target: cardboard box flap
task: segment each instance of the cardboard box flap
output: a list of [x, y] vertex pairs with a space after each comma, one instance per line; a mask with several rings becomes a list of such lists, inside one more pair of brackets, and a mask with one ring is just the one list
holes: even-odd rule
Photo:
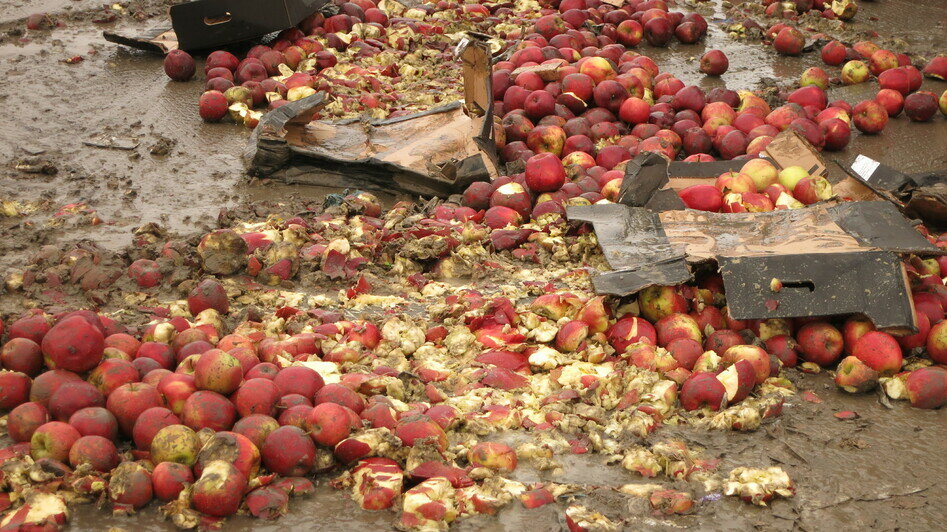
[[[244, 160], [251, 175], [265, 176], [300, 166], [310, 167], [313, 171], [303, 173], [293, 172], [293, 181], [297, 183], [330, 186], [338, 186], [337, 174], [345, 169], [363, 174], [363, 187], [389, 192], [396, 191], [424, 195], [446, 196], [461, 190], [473, 181], [488, 179], [497, 173], [497, 168], [474, 139], [480, 134], [479, 125], [464, 113], [460, 101], [449, 105], [397, 119], [373, 122], [345, 121], [336, 123], [287, 119], [286, 114], [271, 117], [272, 113], [264, 115], [245, 153]], [[303, 114], [312, 114], [308, 104], [296, 107]]]
[[653, 211], [658, 212], [669, 210], [679, 210], [687, 208], [678, 194], [669, 185], [669, 167], [665, 158], [655, 153], [645, 152], [627, 163], [621, 190], [619, 192], [619, 203], [631, 206], [643, 206]]
[[520, 74], [526, 72], [535, 72], [544, 82], [552, 82], [561, 80], [559, 70], [561, 66], [557, 63], [543, 63], [536, 65], [529, 65], [516, 68], [511, 74], [511, 77], [514, 78]]
[[177, 37], [173, 29], [165, 27], [147, 30], [141, 34], [133, 36], [107, 31], [103, 31], [103, 37], [107, 41], [137, 49], [160, 54], [165, 55], [173, 50], [178, 49], [178, 44]]
[[637, 208], [616, 204], [568, 207], [567, 214], [569, 220], [591, 222], [609, 267], [616, 271], [599, 274], [593, 277], [593, 285], [596, 292], [617, 295], [629, 295], [654, 284], [677, 284], [690, 280], [691, 274], [687, 266], [683, 247], [673, 245], [664, 232], [657, 214], [645, 208]]
[[908, 176], [890, 167], [863, 155], [859, 154], [855, 159], [850, 166], [852, 173], [868, 186], [874, 190], [879, 190], [896, 191], [900, 189], [911, 181]]
[[917, 217], [934, 226], [947, 229], [947, 180], [929, 185], [920, 187], [911, 192], [906, 209], [909, 215]]
[[863, 155], [858, 155], [848, 169], [841, 167], [862, 183], [876, 192], [903, 207], [908, 215], [918, 217], [930, 224], [940, 227], [947, 227], [947, 170], [908, 175]]
[[690, 210], [661, 212], [659, 216], [663, 230], [672, 243], [685, 245], [688, 262], [697, 263], [721, 256], [771, 256], [780, 254], [821, 253], [840, 253], [853, 251], [878, 250], [901, 253], [942, 254], [941, 250], [925, 239], [889, 202], [844, 202], [839, 204], [817, 204], [806, 208], [757, 213], [721, 214]]
[[688, 262], [694, 264], [708, 261], [720, 256], [772, 256], [782, 254], [821, 253], [836, 253], [863, 250], [864, 246], [838, 225], [825, 204], [802, 209], [785, 210], [757, 213], [718, 214], [692, 210], [662, 212], [659, 216], [664, 230], [671, 242], [684, 244]]
[[777, 135], [764, 150], [765, 155], [772, 160], [781, 168], [792, 166], [800, 166], [807, 170], [810, 175], [817, 175], [827, 178], [829, 177], [827, 165], [817, 151], [796, 131], [790, 128]]
[[[786, 318], [862, 313], [868, 316], [878, 329], [907, 334], [916, 332], [915, 315], [902, 263], [896, 254], [880, 251], [854, 252], [823, 254], [782, 255], [771, 257], [718, 257], [727, 295], [728, 310], [735, 319]], [[771, 282], [777, 278], [783, 285], [778, 292], [771, 290]]]
[[746, 160], [719, 160], [717, 161], [702, 162], [698, 163], [694, 162], [673, 161], [668, 164], [668, 173], [670, 177], [693, 178], [716, 178], [721, 174], [728, 171], [736, 171], [746, 164]]
[[922, 235], [913, 226], [893, 204], [883, 201], [871, 202], [844, 202], [832, 208], [831, 212], [840, 227], [855, 238], [863, 245], [900, 253], [943, 254], [943, 250], [932, 244]]
[[466, 37], [458, 43], [455, 53], [461, 59], [463, 67], [464, 97], [465, 106], [469, 114], [473, 116], [485, 116], [492, 111], [492, 94], [491, 55], [488, 43], [489, 36], [469, 32]]
[[685, 255], [684, 245], [674, 245], [665, 233], [657, 213], [644, 208], [631, 208], [616, 204], [602, 204], [604, 205], [568, 207], [567, 214], [570, 220], [592, 223], [606, 259], [610, 267], [615, 270], [631, 270], [655, 263], [667, 263], [684, 259]]

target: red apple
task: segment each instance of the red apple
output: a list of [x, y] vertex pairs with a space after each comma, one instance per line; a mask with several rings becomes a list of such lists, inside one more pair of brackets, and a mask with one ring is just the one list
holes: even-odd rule
[[214, 460], [205, 466], [200, 477], [194, 484], [192, 488], [192, 503], [195, 510], [214, 517], [225, 517], [235, 514], [239, 508], [249, 480], [231, 464], [223, 460]]
[[643, 317], [649, 321], [656, 322], [662, 318], [671, 314], [678, 313], [685, 313], [689, 311], [689, 306], [686, 300], [675, 287], [655, 285], [645, 288], [638, 293], [638, 303]]
[[885, 108], [873, 100], [866, 100], [857, 104], [853, 109], [853, 122], [858, 129], [864, 133], [869, 134], [875, 134], [881, 132], [887, 124], [888, 116]]
[[261, 449], [261, 453], [264, 465], [272, 472], [285, 476], [305, 476], [312, 470], [317, 452], [315, 444], [306, 432], [295, 426], [284, 426], [276, 429], [268, 435]]
[[861, 360], [854, 356], [849, 356], [841, 360], [836, 370], [835, 383], [846, 392], [853, 393], [862, 393], [872, 390], [878, 383], [879, 373], [867, 365]]
[[155, 497], [164, 502], [169, 502], [176, 499], [180, 493], [187, 485], [194, 483], [194, 477], [190, 468], [182, 464], [173, 462], [162, 462], [156, 465], [152, 473], [153, 492]]
[[49, 458], [62, 462], [68, 462], [70, 449], [81, 436], [75, 428], [65, 422], [52, 421], [37, 427], [30, 438], [31, 455], [34, 460]]
[[89, 464], [93, 470], [104, 473], [111, 472], [120, 462], [119, 454], [113, 442], [103, 437], [95, 435], [81, 436], [72, 446], [69, 452], [69, 462], [72, 467], [78, 467], [84, 464]]
[[51, 328], [42, 339], [41, 347], [48, 366], [55, 368], [81, 373], [91, 370], [98, 365], [101, 360], [104, 347], [104, 337], [100, 330], [87, 320], [77, 314], [64, 319]]
[[254, 414], [249, 416], [242, 418], [235, 423], [233, 427], [233, 432], [240, 434], [248, 438], [258, 449], [262, 449], [267, 436], [281, 426], [276, 419], [266, 415]]
[[195, 384], [198, 389], [211, 391], [226, 395], [235, 391], [243, 379], [243, 368], [239, 361], [231, 355], [218, 349], [213, 349], [200, 355], [194, 369]]
[[196, 431], [205, 428], [209, 428], [215, 431], [226, 431], [232, 428], [237, 417], [237, 413], [233, 404], [224, 396], [212, 391], [200, 390], [190, 395], [186, 400], [182, 409], [181, 418], [183, 424]]
[[706, 52], [700, 59], [700, 70], [707, 75], [715, 76], [719, 76], [726, 72], [729, 66], [729, 62], [727, 57], [722, 50], [713, 49]]
[[841, 333], [833, 326], [825, 322], [815, 321], [803, 325], [798, 332], [796, 337], [801, 353], [806, 360], [822, 366], [828, 366], [835, 362], [841, 354], [844, 342]]
[[[91, 384], [79, 381], [66, 383], [57, 389], [50, 398], [48, 406], [51, 417], [58, 421], [68, 421], [71, 416], [79, 410], [88, 407], [102, 407], [106, 405], [106, 398]], [[4, 375], [0, 374], [0, 379]]]
[[528, 160], [526, 164], [526, 172], [525, 174], [526, 182], [530, 189], [537, 192], [553, 192], [559, 189], [565, 182], [565, 172], [562, 163], [558, 157], [551, 153], [539, 153]]
[[926, 342], [926, 347], [928, 355], [935, 363], [942, 364], [947, 364], [947, 320], [943, 320], [932, 326]]
[[895, 338], [886, 333], [878, 331], [869, 331], [864, 334], [856, 342], [852, 352], [854, 356], [879, 373], [884, 376], [892, 375], [900, 370], [903, 363], [901, 348]]
[[7, 434], [14, 443], [30, 442], [33, 435], [38, 428], [49, 422], [49, 415], [46, 408], [42, 404], [34, 402], [26, 402], [12, 409], [7, 418]]
[[728, 401], [727, 390], [713, 372], [693, 373], [681, 386], [680, 397], [681, 406], [686, 410], [692, 411], [704, 406], [709, 407], [711, 411], [716, 411], [724, 407]]
[[11, 338], [0, 350], [0, 364], [6, 369], [23, 373], [32, 378], [37, 376], [44, 368], [44, 362], [42, 352], [40, 346], [34, 341], [27, 338]]
[[68, 422], [83, 436], [94, 435], [101, 436], [113, 441], [117, 438], [119, 429], [117, 420], [113, 414], [106, 409], [101, 407], [89, 407], [78, 410], [70, 417]]
[[108, 488], [110, 498], [117, 509], [139, 509], [147, 505], [153, 499], [153, 491], [151, 475], [149, 471], [138, 462], [127, 461], [119, 464], [112, 472]]
[[729, 404], [734, 404], [748, 397], [757, 383], [755, 370], [752, 364], [747, 360], [739, 360], [715, 376], [722, 383], [726, 391], [726, 397]]
[[310, 410], [307, 420], [308, 430], [313, 441], [318, 444], [331, 448], [347, 437], [352, 429], [352, 423], [348, 408], [338, 404], [327, 402], [318, 405]]
[[768, 354], [762, 348], [751, 345], [737, 345], [727, 349], [722, 356], [723, 362], [732, 364], [740, 360], [744, 360], [750, 363], [753, 367], [755, 374], [756, 384], [762, 384], [770, 375], [770, 359]]
[[131, 437], [135, 422], [142, 412], [150, 408], [163, 405], [163, 399], [155, 387], [141, 383], [129, 383], [116, 388], [107, 398], [106, 407], [116, 418], [123, 433]]
[[909, 373], [905, 381], [909, 400], [914, 407], [928, 409], [934, 409], [947, 405], [947, 370], [936, 366], [917, 369]]

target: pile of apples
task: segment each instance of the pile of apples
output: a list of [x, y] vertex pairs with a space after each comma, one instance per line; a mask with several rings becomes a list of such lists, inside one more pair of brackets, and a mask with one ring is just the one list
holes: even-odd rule
[[[947, 79], [947, 56], [935, 56], [920, 70], [913, 65], [908, 57], [879, 47], [870, 41], [859, 41], [848, 47], [838, 41], [832, 40], [821, 49], [821, 58], [826, 65], [837, 66], [843, 64], [840, 75], [842, 84], [851, 85], [866, 82], [874, 76], [880, 87], [874, 99], [862, 102], [856, 106], [855, 119], [857, 125], [860, 115], [863, 125], [858, 128], [865, 132], [874, 133], [883, 129], [889, 118], [897, 117], [902, 111], [913, 122], [926, 122], [932, 120], [939, 108], [942, 114], [947, 115], [947, 89], [939, 97], [932, 92], [920, 90], [923, 76], [940, 80]], [[828, 77], [821, 69], [814, 67], [804, 73], [800, 83], [805, 84], [827, 85]]]
[[847, 21], [853, 19], [859, 10], [855, 0], [797, 0], [789, 2], [781, 2], [777, 0], [761, 0], [758, 4], [764, 8], [763, 12], [766, 17], [772, 17], [795, 20], [804, 15], [814, 13], [825, 19]]
[[832, 198], [833, 192], [831, 184], [823, 176], [811, 175], [802, 167], [794, 166], [779, 170], [767, 159], [751, 159], [737, 172], [727, 172], [719, 176], [712, 185], [693, 185], [680, 190], [678, 194], [688, 208], [712, 212], [766, 212], [775, 210], [799, 208]]
[[[333, 97], [317, 118], [338, 119], [368, 114], [374, 118], [393, 118], [460, 99], [460, 65], [450, 51], [464, 31], [476, 31], [492, 35], [494, 52], [502, 52], [522, 39], [543, 49], [536, 63], [557, 60], [571, 62], [604, 46], [636, 46], [642, 39], [655, 46], [666, 46], [673, 37], [683, 43], [694, 43], [703, 38], [708, 26], [700, 15], [669, 12], [664, 0], [632, 1], [619, 9], [596, 0], [565, 0], [554, 5], [523, 1], [515, 11], [505, 4], [457, 4], [445, 1], [408, 8], [398, 3], [362, 0], [337, 3], [340, 13], [328, 17], [318, 12], [295, 27], [281, 32], [271, 44], [254, 46], [243, 60], [224, 50], [213, 51], [205, 63], [206, 85], [199, 105], [202, 119], [216, 122], [228, 115], [251, 128], [257, 124], [263, 107], [272, 109], [323, 90]], [[193, 58], [181, 50], [167, 55], [164, 68], [172, 80], [185, 81], [192, 78], [196, 69]], [[523, 27], [530, 27], [534, 32], [524, 35]], [[597, 35], [585, 28], [596, 26]]]
[[[702, 273], [694, 284], [650, 287], [626, 301], [594, 295], [586, 274], [569, 287], [555, 285], [571, 275], [553, 269], [560, 261], [576, 272], [596, 248], [591, 234], [560, 219], [494, 230], [486, 211], [446, 203], [421, 212], [399, 205], [385, 211], [365, 193], [323, 213], [217, 230], [192, 244], [157, 241], [135, 247], [161, 250], [154, 260], [141, 257], [127, 265], [127, 279], [146, 297], [156, 297], [172, 280], [166, 275], [171, 261], [203, 280], [192, 284], [186, 300], [149, 306], [150, 322], [130, 327], [104, 314], [86, 310], [50, 313], [32, 309], [0, 328], [0, 408], [9, 411], [5, 428], [15, 444], [0, 451], [6, 491], [18, 494], [8, 518], [45, 526], [65, 521], [66, 510], [45, 515], [39, 508], [65, 508], [64, 503], [42, 504], [39, 493], [76, 501], [107, 497], [117, 511], [134, 511], [157, 499], [165, 503], [163, 511], [182, 526], [205, 526], [240, 511], [271, 519], [285, 511], [291, 494], [312, 492], [312, 474], [338, 473], [335, 483], [366, 509], [400, 508], [404, 527], [417, 528], [495, 509], [516, 499], [539, 506], [537, 487], [502, 478], [535, 452], [478, 439], [499, 430], [527, 430], [561, 452], [619, 453], [614, 435], [631, 430], [642, 438], [666, 423], [686, 423], [715, 429], [754, 430], [764, 418], [776, 416], [793, 387], [780, 372], [801, 364], [806, 369], [835, 367], [838, 386], [853, 393], [881, 385], [887, 394], [926, 409], [947, 404], [947, 293], [942, 280], [946, 259], [908, 260], [920, 332], [895, 338], [859, 317], [738, 321], [730, 318], [720, 275]], [[302, 271], [340, 287], [339, 300], [303, 311], [271, 299], [270, 310], [243, 313], [227, 291], [275, 278], [277, 286], [293, 279]], [[537, 260], [541, 251], [551, 258], [529, 272], [527, 281], [496, 285], [490, 294], [454, 281], [495, 270], [505, 279]], [[390, 301], [423, 302], [426, 311], [414, 319], [393, 310], [371, 319], [347, 317], [349, 310]], [[33, 276], [35, 284], [58, 282], [54, 266]], [[440, 504], [457, 509], [448, 517], [437, 512]], [[618, 457], [639, 473], [634, 458]], [[669, 502], [655, 495], [656, 508]]]

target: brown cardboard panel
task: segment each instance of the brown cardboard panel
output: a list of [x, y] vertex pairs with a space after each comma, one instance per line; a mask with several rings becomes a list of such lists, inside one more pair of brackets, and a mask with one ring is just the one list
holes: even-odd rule
[[816, 205], [803, 209], [785, 210], [759, 213], [722, 214], [691, 210], [659, 212], [662, 226], [670, 242], [685, 246], [688, 263], [700, 263], [721, 256], [772, 256], [784, 254], [853, 252], [866, 249], [858, 241], [839, 226], [828, 211], [828, 205]]
[[578, 220], [592, 223], [607, 261], [614, 270], [633, 270], [649, 264], [670, 262], [685, 257], [685, 246], [673, 244], [662, 227], [662, 221], [656, 213], [644, 208], [632, 208], [616, 203], [591, 206], [568, 207], [567, 214], [570, 220]]
[[739, 160], [724, 160], [720, 161], [703, 162], [697, 163], [693, 162], [673, 161], [668, 164], [668, 173], [671, 178], [687, 179], [690, 178], [716, 178], [721, 174], [728, 171], [738, 171], [747, 161]]
[[[490, 179], [499, 175], [492, 125], [492, 91], [490, 87], [490, 50], [485, 38], [472, 33], [458, 49], [464, 62], [465, 92], [472, 102], [458, 102], [415, 114], [387, 120], [310, 121], [314, 109], [323, 104], [325, 95], [317, 95], [280, 107], [280, 114], [266, 113], [252, 136], [244, 158], [251, 175], [291, 178], [294, 182], [333, 186], [340, 182], [339, 175], [346, 170], [363, 174], [365, 185], [423, 195], [447, 196], [461, 191], [473, 181]], [[327, 172], [312, 171], [323, 166]]]
[[839, 198], [849, 198], [858, 201], [879, 201], [886, 199], [859, 181], [848, 177], [844, 177], [840, 181], [833, 183], [833, 191]]
[[858, 177], [863, 183], [872, 188], [890, 191], [897, 191], [907, 184], [911, 182], [910, 177], [890, 167], [863, 155], [858, 155], [850, 166], [852, 174]]
[[342, 155], [352, 159], [376, 159], [423, 173], [435, 171], [432, 167], [439, 167], [450, 162], [478, 154], [480, 150], [470, 139], [479, 134], [479, 125], [472, 120], [458, 106], [438, 113], [432, 113], [406, 121], [374, 127], [365, 127], [361, 124], [336, 125], [325, 122], [311, 122], [305, 126], [300, 138], [301, 144], [308, 152], [326, 157], [338, 157]]
[[918, 217], [931, 224], [937, 227], [943, 228], [947, 228], [947, 183], [943, 182], [927, 186], [920, 187], [912, 192], [907, 205], [907, 211], [909, 215]]
[[795, 129], [787, 129], [775, 137], [764, 151], [765, 155], [777, 164], [781, 169], [791, 166], [800, 166], [804, 168], [812, 175], [818, 175], [829, 178], [828, 168], [825, 162], [816, 150]]
[[667, 160], [662, 156], [655, 153], [646, 152], [639, 155], [627, 162], [621, 188], [618, 197], [618, 203], [635, 207], [645, 206], [658, 190], [665, 187], [669, 181]]
[[558, 81], [560, 77], [558, 64], [538, 64], [540, 65], [523, 66], [514, 70], [511, 74], [514, 78], [521, 73], [526, 72], [534, 72], [538, 74], [542, 80], [547, 82]]
[[829, 212], [843, 230], [854, 237], [864, 246], [877, 248], [900, 253], [914, 253], [939, 255], [947, 253], [932, 244], [916, 230], [913, 224], [905, 218], [896, 205], [885, 201], [874, 201], [870, 202], [844, 202], [830, 208]]
[[607, 262], [615, 271], [597, 274], [593, 278], [593, 286], [597, 292], [622, 296], [632, 294], [648, 286], [657, 284], [672, 285], [684, 282], [691, 278], [691, 273], [687, 267], [683, 247], [673, 245], [663, 231], [657, 213], [645, 208], [627, 206], [619, 204], [602, 204], [604, 205], [568, 207], [567, 215], [570, 220], [588, 222], [592, 224]]
[[[463, 72], [465, 103], [469, 114], [476, 116], [485, 116], [491, 108], [493, 100], [492, 95], [491, 56], [490, 49], [485, 43], [488, 37], [472, 34], [458, 45], [463, 66]], [[480, 45], [473, 45], [472, 39], [484, 44]]]

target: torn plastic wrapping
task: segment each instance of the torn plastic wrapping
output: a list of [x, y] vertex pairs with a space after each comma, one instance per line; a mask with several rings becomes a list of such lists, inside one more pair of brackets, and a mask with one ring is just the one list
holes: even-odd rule
[[276, 178], [295, 183], [328, 186], [355, 186], [378, 191], [397, 191], [419, 195], [444, 197], [461, 191], [472, 182], [491, 179], [499, 174], [494, 136], [490, 74], [491, 54], [486, 38], [472, 35], [460, 42], [458, 53], [464, 64], [465, 100], [408, 116], [384, 120], [309, 121], [310, 116], [326, 102], [327, 96], [321, 93], [289, 104], [265, 115], [251, 137], [244, 159], [251, 175]]

